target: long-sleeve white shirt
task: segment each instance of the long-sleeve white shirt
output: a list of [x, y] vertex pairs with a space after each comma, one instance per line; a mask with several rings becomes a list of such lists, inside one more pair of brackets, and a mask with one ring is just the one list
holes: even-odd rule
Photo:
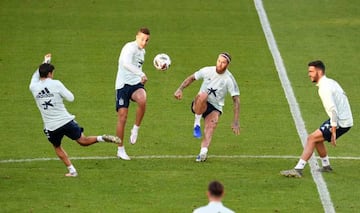
[[351, 110], [349, 102], [347, 97], [344, 91], [338, 83], [334, 80], [324, 76], [319, 79], [317, 84], [318, 88], [318, 93], [320, 97], [326, 112], [330, 118], [330, 122], [331, 126], [339, 126], [344, 128], [353, 126], [353, 119]]
[[74, 101], [74, 95], [58, 80], [54, 80], [50, 78], [46, 78], [45, 80], [40, 80], [39, 70], [36, 70], [31, 79], [29, 88], [32, 93], [43, 120], [44, 128], [48, 130], [53, 131], [64, 125], [69, 122], [75, 118], [75, 116], [70, 114], [65, 107], [63, 100], [64, 99], [71, 102]]
[[201, 69], [194, 74], [196, 80], [203, 79], [203, 82], [200, 89], [200, 92], [208, 92], [208, 102], [214, 106], [217, 109], [222, 112], [222, 108], [224, 105], [226, 93], [230, 93], [231, 96], [235, 96], [240, 95], [240, 91], [236, 81], [232, 74], [227, 70], [222, 74], [217, 74], [215, 66], [208, 66], [210, 67], [205, 67]]
[[118, 62], [118, 70], [115, 85], [115, 89], [121, 89], [126, 84], [130, 85], [134, 85], [140, 83], [143, 76], [145, 76], [144, 72], [142, 71], [142, 67], [144, 62], [145, 54], [145, 49], [140, 49], [136, 42], [137, 41], [133, 41], [125, 44], [121, 51]]

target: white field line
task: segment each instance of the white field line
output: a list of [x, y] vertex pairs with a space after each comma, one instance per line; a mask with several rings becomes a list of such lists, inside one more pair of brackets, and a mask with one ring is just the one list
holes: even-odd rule
[[[270, 50], [272, 54], [277, 71], [288, 102], [293, 119], [299, 136], [301, 140], [303, 147], [306, 143], [307, 134], [304, 122], [302, 118], [300, 110], [289, 80], [287, 74], [282, 58], [277, 46], [276, 41], [272, 32], [262, 0], [254, 0], [255, 5], [266, 39]], [[308, 162], [311, 168], [311, 172], [319, 194], [325, 213], [334, 213], [335, 211], [326, 183], [323, 178], [322, 174], [314, 171], [318, 168], [317, 161], [313, 154]]]
[[[211, 158], [234, 159], [296, 159], [300, 157], [296, 156], [291, 156], [283, 155], [285, 156], [277, 155], [259, 155], [261, 156], [253, 155], [210, 155], [207, 157]], [[131, 156], [132, 159], [189, 159], [197, 157], [194, 155], [148, 155], [146, 156]], [[57, 161], [60, 159], [58, 158], [30, 158], [26, 159], [10, 159], [0, 160], [0, 163], [4, 164], [7, 163], [21, 163], [26, 162], [49, 161]], [[70, 157], [71, 160], [98, 160], [117, 159], [117, 157], [115, 156], [89, 156], [87, 157]], [[360, 160], [360, 157], [330, 157], [330, 159], [349, 160]]]

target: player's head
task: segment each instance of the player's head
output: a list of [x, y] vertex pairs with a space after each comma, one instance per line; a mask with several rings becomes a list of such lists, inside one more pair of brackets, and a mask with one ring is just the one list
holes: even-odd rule
[[224, 186], [218, 181], [211, 181], [208, 186], [208, 190], [207, 195], [208, 193], [208, 198], [212, 200], [221, 200], [224, 194]]
[[39, 73], [41, 78], [45, 78], [49, 77], [49, 74], [53, 75], [52, 74], [55, 68], [52, 64], [44, 63], [40, 65], [39, 68]]
[[220, 53], [217, 60], [216, 67], [216, 72], [218, 72], [220, 74], [224, 73], [228, 66], [231, 61], [231, 57], [229, 53], [225, 52], [221, 53]]
[[150, 30], [148, 28], [142, 27], [144, 28], [140, 28], [137, 33], [136, 38], [137, 46], [138, 44], [139, 48], [143, 49], [147, 46], [150, 36]]
[[319, 81], [320, 78], [324, 75], [325, 75], [325, 66], [323, 62], [319, 60], [317, 60], [308, 63], [308, 76], [310, 77], [311, 81], [315, 83]]

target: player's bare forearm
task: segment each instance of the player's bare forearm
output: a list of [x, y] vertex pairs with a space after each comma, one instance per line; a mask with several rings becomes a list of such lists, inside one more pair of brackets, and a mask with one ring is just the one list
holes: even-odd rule
[[240, 132], [240, 123], [239, 119], [240, 109], [240, 100], [239, 96], [234, 96], [232, 97], [233, 101], [233, 106], [234, 118], [232, 126], [233, 132], [238, 135]]
[[336, 127], [331, 127], [331, 133], [332, 131], [331, 140], [331, 144], [334, 146], [336, 146]]
[[179, 90], [183, 91], [183, 89], [187, 87], [194, 81], [195, 81], [195, 76], [193, 75], [191, 75], [188, 77], [183, 81], [178, 89]]
[[193, 75], [191, 75], [185, 79], [181, 84], [174, 94], [175, 98], [177, 99], [181, 99], [182, 97], [182, 93], [184, 89], [185, 88], [189, 86], [194, 80], [195, 82], [195, 76]]

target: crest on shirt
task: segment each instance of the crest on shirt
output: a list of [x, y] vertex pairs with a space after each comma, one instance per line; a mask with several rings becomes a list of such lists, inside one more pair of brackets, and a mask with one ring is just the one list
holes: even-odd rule
[[217, 89], [209, 88], [208, 89], [208, 95], [209, 95], [213, 94], [216, 98], [216, 93]]

